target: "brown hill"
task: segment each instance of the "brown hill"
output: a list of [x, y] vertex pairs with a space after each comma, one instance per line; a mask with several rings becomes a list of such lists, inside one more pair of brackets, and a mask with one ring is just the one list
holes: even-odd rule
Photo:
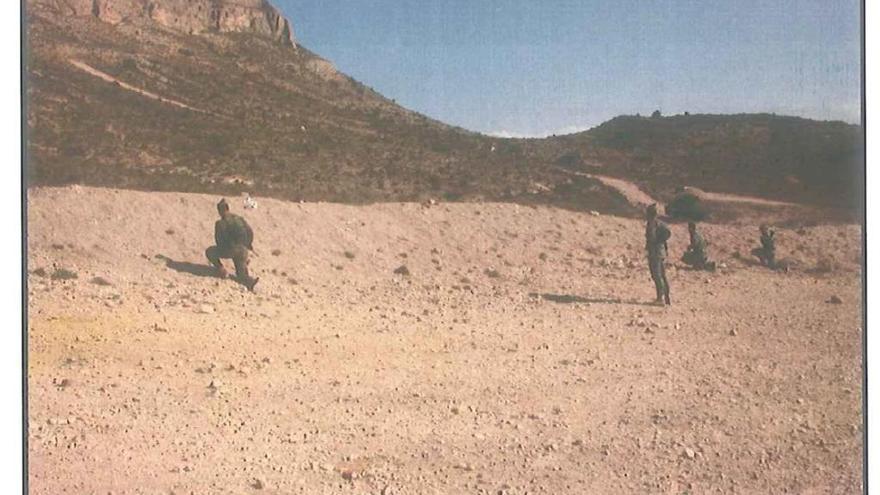
[[67, 17], [41, 3], [31, 3], [28, 22], [30, 49], [28, 55], [29, 178], [32, 184], [76, 183], [146, 189], [235, 193], [244, 190], [265, 195], [292, 199], [364, 202], [381, 200], [486, 199], [544, 203], [579, 209], [600, 209], [628, 215], [634, 211], [621, 196], [588, 178], [574, 178], [544, 166], [535, 166], [513, 146], [502, 146], [493, 154], [494, 139], [445, 125], [403, 108], [334, 69], [332, 65], [301, 47], [294, 49], [265, 36], [208, 31], [195, 36], [139, 19], [110, 24], [92, 16]]
[[861, 127], [840, 122], [823, 122], [800, 118], [762, 114], [736, 115], [680, 115], [664, 117], [621, 116], [583, 133], [549, 139], [542, 144], [556, 152], [560, 164], [587, 171], [628, 178], [656, 196], [669, 197], [681, 186], [688, 185], [720, 192], [754, 195], [779, 200], [851, 209], [858, 209], [864, 179], [863, 136]]
[[744, 194], [858, 211], [852, 200], [861, 182], [861, 128], [852, 125], [762, 115], [720, 116], [684, 116], [655, 119], [622, 116], [585, 133], [545, 139], [499, 139], [452, 127], [405, 109], [335, 69], [332, 64], [293, 42], [291, 24], [266, 2], [183, 1], [31, 0], [27, 4], [28, 178], [33, 185], [84, 184], [142, 189], [257, 194], [288, 199], [350, 202], [446, 200], [485, 200], [540, 204], [626, 215], [638, 214], [622, 195], [588, 175], [601, 174], [630, 180], [660, 200], [669, 200], [676, 187], [690, 185], [713, 191]]

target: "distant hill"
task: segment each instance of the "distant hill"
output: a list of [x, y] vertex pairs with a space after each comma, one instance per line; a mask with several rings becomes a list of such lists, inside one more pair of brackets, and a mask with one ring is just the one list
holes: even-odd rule
[[686, 185], [720, 192], [735, 193], [823, 206], [856, 208], [862, 195], [864, 169], [862, 128], [841, 122], [823, 122], [800, 118], [761, 114], [734, 115], [680, 115], [665, 117], [620, 116], [584, 133], [552, 138], [543, 143], [545, 157], [556, 153], [561, 164], [588, 171], [627, 178], [659, 197], [670, 197], [677, 188]]
[[824, 206], [851, 206], [861, 165], [861, 129], [855, 126], [765, 115], [667, 117], [656, 119], [621, 116], [585, 133], [544, 139], [499, 139], [449, 126], [404, 108], [333, 68], [332, 64], [295, 42], [293, 25], [265, 1], [165, 0], [161, 12], [144, 0], [28, 0], [27, 7], [28, 180], [31, 185], [85, 184], [139, 189], [232, 193], [244, 192], [294, 200], [352, 202], [446, 200], [487, 200], [549, 205], [625, 215], [639, 214], [621, 195], [597, 181], [571, 171], [584, 171], [628, 178], [664, 200], [680, 185], [807, 202]]

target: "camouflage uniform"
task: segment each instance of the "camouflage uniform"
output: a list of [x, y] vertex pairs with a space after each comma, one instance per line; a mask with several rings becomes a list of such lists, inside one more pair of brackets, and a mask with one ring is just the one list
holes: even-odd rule
[[690, 244], [680, 260], [685, 263], [697, 269], [704, 270], [713, 270], [716, 263], [708, 261], [708, 244], [700, 234], [696, 230], [695, 226], [691, 228], [689, 225]]
[[646, 248], [648, 261], [651, 277], [655, 284], [656, 293], [658, 302], [664, 302], [670, 305], [669, 286], [665, 272], [665, 259], [667, 252], [667, 242], [670, 232], [667, 226], [656, 219], [656, 209], [649, 209], [649, 216], [646, 225]]
[[759, 258], [760, 262], [764, 265], [773, 268], [776, 266], [775, 257], [775, 232], [766, 226], [762, 225], [760, 228], [761, 235], [760, 239], [761, 247], [752, 250], [751, 254]]
[[225, 270], [219, 259], [232, 259], [235, 267], [237, 279], [251, 290], [259, 279], [252, 278], [248, 273], [249, 251], [253, 249], [253, 231], [242, 217], [228, 212], [228, 207], [222, 201], [218, 208], [219, 210], [223, 204], [226, 209], [225, 213], [221, 211], [222, 218], [215, 223], [215, 245], [207, 248], [205, 254], [211, 264], [217, 268], [221, 276], [225, 276]]

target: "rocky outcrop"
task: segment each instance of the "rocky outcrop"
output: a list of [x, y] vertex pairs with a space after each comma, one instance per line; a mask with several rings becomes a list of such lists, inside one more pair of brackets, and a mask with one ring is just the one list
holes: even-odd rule
[[293, 29], [289, 21], [274, 7], [265, 0], [33, 0], [35, 4], [49, 5], [68, 15], [93, 16], [103, 21], [115, 24], [129, 20], [147, 19], [169, 28], [192, 34], [211, 32], [233, 32], [252, 33], [268, 37], [291, 46], [295, 46]]

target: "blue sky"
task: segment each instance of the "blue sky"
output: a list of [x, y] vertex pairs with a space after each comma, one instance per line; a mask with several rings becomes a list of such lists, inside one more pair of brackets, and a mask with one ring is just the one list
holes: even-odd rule
[[486, 133], [521, 136], [538, 136], [584, 130], [619, 114], [648, 114], [658, 108], [665, 114], [767, 112], [857, 123], [860, 119], [860, 24], [858, 0], [604, 0], [393, 0], [273, 0], [292, 21], [298, 42], [329, 60], [346, 73], [406, 107], [451, 124]]

